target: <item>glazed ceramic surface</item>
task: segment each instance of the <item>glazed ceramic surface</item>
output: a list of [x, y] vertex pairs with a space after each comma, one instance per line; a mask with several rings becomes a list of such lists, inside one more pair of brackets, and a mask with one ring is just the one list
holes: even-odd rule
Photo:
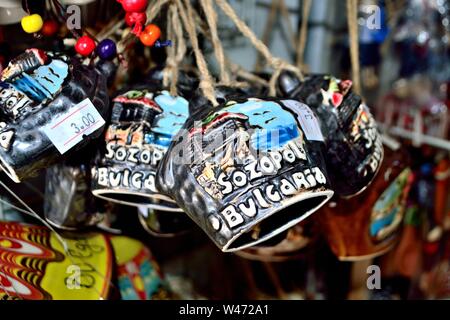
[[[80, 64], [77, 60], [70, 60], [64, 56], [57, 56], [51, 53], [47, 54], [37, 49], [29, 49], [23, 54], [14, 59], [2, 73], [0, 85], [0, 164], [3, 170], [16, 182], [36, 174], [37, 171], [63, 159], [62, 153], [54, 144], [46, 132], [47, 127], [57, 119], [63, 122], [79, 110], [81, 102], [88, 101], [103, 119], [107, 118], [109, 110], [109, 99], [107, 95], [106, 78], [98, 70]], [[94, 131], [85, 134], [82, 139], [67, 151], [63, 156], [72, 157], [92, 140], [100, 136], [103, 130], [102, 125]], [[58, 134], [67, 134], [69, 130], [76, 130], [70, 126], [58, 126]], [[79, 140], [83, 131], [78, 128], [79, 135], [73, 136]]]
[[143, 245], [140, 241], [126, 237], [120, 236], [111, 236], [110, 239], [114, 252], [116, 263], [116, 272], [121, 298], [123, 300], [160, 300], [173, 298], [173, 296], [157, 262], [156, 262], [149, 249]]
[[337, 257], [342, 260], [354, 261], [368, 259], [381, 255], [391, 249], [398, 239], [398, 235], [401, 228], [406, 209], [407, 199], [412, 181], [412, 172], [407, 166], [407, 157], [403, 152], [386, 149], [386, 155], [380, 171], [371, 185], [359, 195], [350, 199], [332, 199], [316, 216], [320, 222], [332, 250]]
[[331, 76], [313, 75], [306, 77], [302, 83], [288, 73], [282, 75], [279, 85], [284, 96], [296, 99], [309, 105], [320, 120], [322, 130], [325, 137], [326, 147], [325, 151], [328, 171], [333, 189], [336, 193], [342, 196], [353, 196], [364, 190], [372, 181], [380, 168], [384, 153], [380, 135], [375, 121], [367, 106], [362, 101], [361, 97], [351, 91], [352, 84], [350, 80], [345, 81], [337, 79]]
[[107, 238], [101, 234], [79, 235], [69, 238], [64, 238], [68, 249], [66, 254], [61, 243], [54, 233], [47, 228], [25, 224], [0, 222], [0, 281], [2, 289], [0, 293], [0, 299], [13, 299], [36, 300], [48, 299], [61, 300], [92, 300], [107, 299], [110, 290], [112, 269], [112, 252]]
[[[295, 225], [310, 215], [327, 201], [334, 193], [330, 190], [322, 150], [323, 138], [317, 121], [309, 108], [305, 105], [293, 100], [277, 100], [246, 99], [239, 101], [230, 101], [214, 109], [207, 108], [196, 113], [190, 117], [183, 128], [175, 138], [164, 161], [158, 171], [157, 187], [162, 192], [175, 200], [180, 207], [200, 226], [223, 251], [236, 251], [267, 240]], [[279, 210], [301, 201], [303, 205], [302, 210], [288, 215], [277, 214]]]
[[144, 90], [132, 90], [115, 98], [111, 118], [111, 123], [105, 134], [106, 151], [100, 155], [92, 171], [93, 181], [93, 193], [100, 198], [132, 206], [151, 205], [153, 199], [173, 202], [170, 198], [160, 193], [156, 187], [155, 181], [156, 171], [160, 163], [163, 159], [173, 137], [181, 128], [189, 115], [189, 104], [183, 97], [171, 97], [167, 91], [155, 92]]
[[101, 209], [100, 201], [91, 194], [91, 184], [90, 169], [87, 164], [73, 165], [66, 163], [61, 163], [47, 169], [44, 204], [44, 214], [47, 221], [58, 228], [65, 229], [81, 229], [95, 225], [102, 220], [102, 216], [99, 212]]

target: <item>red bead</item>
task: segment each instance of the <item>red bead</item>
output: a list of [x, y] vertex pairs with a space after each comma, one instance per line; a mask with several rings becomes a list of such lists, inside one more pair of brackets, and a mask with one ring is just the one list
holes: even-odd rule
[[160, 28], [156, 25], [152, 24], [148, 24], [140, 36], [140, 39], [143, 44], [147, 46], [153, 46], [158, 39], [160, 38], [161, 32]]
[[45, 36], [50, 37], [54, 35], [58, 32], [59, 28], [59, 24], [56, 21], [52, 20], [49, 20], [45, 21], [41, 30], [41, 33]]
[[122, 4], [123, 9], [127, 12], [144, 12], [146, 9], [148, 5], [148, 0], [117, 0], [118, 2]]
[[147, 17], [146, 13], [132, 12], [127, 12], [125, 17], [125, 21], [128, 26], [133, 28], [132, 32], [138, 36], [140, 36], [142, 32], [143, 27], [147, 21]]
[[83, 36], [78, 39], [78, 40], [75, 46], [75, 48], [76, 52], [83, 56], [88, 56], [95, 50], [96, 46], [95, 42], [93, 39], [88, 36]]

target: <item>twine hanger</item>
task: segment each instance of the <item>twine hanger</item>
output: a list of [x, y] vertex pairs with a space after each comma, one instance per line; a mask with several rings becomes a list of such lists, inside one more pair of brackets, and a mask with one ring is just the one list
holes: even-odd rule
[[218, 35], [217, 24], [217, 15], [213, 8], [213, 4], [212, 0], [200, 0], [200, 3], [204, 12], [209, 28], [211, 35], [211, 41], [213, 45], [215, 56], [219, 65], [220, 73], [220, 83], [227, 86], [231, 85], [231, 79], [226, 67], [224, 50], [221, 42]]
[[199, 86], [206, 98], [211, 102], [214, 107], [218, 105], [215, 95], [213, 80], [209, 72], [205, 58], [202, 53], [199, 46], [198, 41], [197, 34], [195, 26], [195, 21], [193, 15], [193, 10], [191, 5], [190, 0], [183, 0], [184, 4], [179, 0], [174, 0], [178, 7], [178, 11], [184, 26], [184, 28], [187, 32], [192, 45], [198, 68], [200, 76], [200, 82]]
[[298, 41], [297, 50], [297, 59], [296, 63], [298, 68], [302, 68], [303, 65], [304, 67], [304, 55], [306, 46], [308, 26], [308, 21], [312, 4], [312, 0], [303, 0], [302, 7], [302, 17], [301, 24]]
[[348, 25], [350, 40], [350, 51], [352, 70], [352, 77], [354, 86], [354, 90], [356, 94], [361, 94], [361, 85], [359, 55], [359, 50], [358, 27], [358, 0], [347, 0], [347, 15]]
[[[297, 43], [292, 26], [290, 22], [290, 15], [287, 7], [284, 0], [273, 0], [271, 4], [269, 15], [266, 22], [265, 29], [263, 35], [262, 40], [264, 44], [269, 45], [270, 39], [273, 29], [274, 24], [276, 21], [278, 13], [281, 13], [283, 19], [286, 24], [286, 28], [287, 36], [289, 43], [295, 48]], [[258, 53], [255, 65], [255, 72], [261, 72], [263, 67], [262, 58], [262, 54]]]
[[239, 18], [234, 10], [229, 3], [225, 0], [216, 0], [216, 2], [221, 9], [233, 22], [238, 29], [244, 36], [250, 40], [250, 41], [260, 54], [264, 57], [267, 62], [274, 70], [274, 72], [270, 80], [269, 85], [269, 94], [275, 97], [276, 93], [276, 85], [277, 81], [283, 70], [290, 71], [294, 73], [301, 79], [303, 79], [303, 75], [300, 70], [296, 67], [279, 58], [274, 57], [270, 52], [266, 45], [259, 39], [256, 36], [252, 30], [248, 27], [246, 23]]
[[163, 86], [166, 87], [170, 84], [170, 93], [173, 97], [177, 95], [177, 87], [179, 71], [179, 66], [184, 58], [185, 54], [187, 50], [182, 30], [181, 22], [179, 18], [178, 9], [176, 3], [171, 3], [168, 10], [167, 37], [172, 40], [172, 46], [167, 47], [167, 53], [166, 66], [163, 73]]

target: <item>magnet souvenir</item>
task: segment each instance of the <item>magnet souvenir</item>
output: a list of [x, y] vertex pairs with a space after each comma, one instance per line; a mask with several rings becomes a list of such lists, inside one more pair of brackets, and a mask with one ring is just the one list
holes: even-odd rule
[[407, 158], [405, 154], [399, 150], [395, 152], [386, 147], [386, 155], [379, 173], [369, 188], [357, 196], [350, 199], [335, 198], [326, 205], [316, 216], [322, 227], [332, 251], [340, 260], [349, 261], [355, 261], [369, 259], [382, 255], [391, 249], [397, 242], [406, 209], [407, 199], [413, 178], [412, 171], [406, 166]]
[[[194, 226], [192, 221], [181, 210], [176, 204], [170, 203], [165, 203], [161, 210], [158, 210], [147, 207], [139, 207], [138, 215], [140, 223], [149, 234], [156, 237], [172, 237], [184, 234], [192, 230]], [[173, 208], [173, 212], [169, 212], [169, 208]]]
[[[308, 106], [293, 100], [264, 100], [252, 98], [238, 101], [230, 101], [213, 109], [199, 110], [190, 117], [182, 129], [173, 140], [167, 155], [158, 170], [157, 186], [160, 191], [173, 198], [184, 212], [201, 227], [222, 251], [227, 252], [240, 250], [265, 241], [290, 228], [306, 218], [324, 204], [334, 194], [329, 185], [322, 151], [323, 137], [317, 120]], [[288, 214], [279, 214], [280, 210], [301, 201], [302, 209]]]
[[30, 49], [10, 62], [1, 75], [0, 102], [0, 165], [12, 180], [19, 182], [23, 179], [35, 175], [37, 171], [61, 160], [63, 155], [68, 157], [72, 156], [92, 140], [100, 136], [104, 126], [106, 116], [109, 110], [109, 99], [107, 94], [106, 77], [96, 69], [81, 64], [76, 59], [70, 60], [64, 56], [44, 52], [36, 49]]
[[174, 136], [182, 126], [189, 115], [189, 103], [181, 96], [173, 97], [166, 91], [159, 92], [148, 90], [132, 90], [115, 98], [112, 112], [111, 123], [106, 132], [106, 151], [99, 156], [95, 166], [92, 170], [93, 184], [92, 188], [94, 195], [106, 200], [132, 206], [153, 205], [152, 199], [161, 200], [174, 203], [170, 197], [162, 194], [157, 190], [155, 182], [156, 171], [168, 148]]
[[92, 300], [107, 299], [110, 291], [112, 268], [112, 251], [107, 238], [103, 234], [78, 235], [70, 238], [64, 237], [64, 241], [67, 246], [67, 253], [56, 235], [47, 228], [11, 222], [0, 222], [0, 299], [47, 300]]
[[61, 229], [72, 230], [76, 230], [94, 226], [102, 221], [103, 215], [100, 211], [101, 209], [100, 200], [92, 195], [90, 187], [91, 187], [90, 167], [86, 164], [79, 164], [59, 163], [47, 169], [46, 176], [45, 194], [44, 203], [44, 215], [46, 220], [54, 226]]
[[140, 242], [134, 239], [122, 236], [111, 236], [110, 239], [114, 252], [116, 263], [116, 269], [117, 281], [122, 300], [163, 300], [170, 299], [172, 296], [170, 289], [158, 264], [153, 257], [149, 249]]
[[305, 78], [303, 83], [287, 72], [280, 77], [279, 85], [283, 96], [293, 98], [309, 105], [318, 117], [325, 137], [327, 167], [332, 187], [337, 194], [343, 196], [352, 196], [361, 192], [369, 185], [376, 175], [381, 165], [384, 153], [380, 135], [375, 121], [367, 106], [362, 101], [360, 97], [351, 91], [352, 84], [350, 80], [343, 81], [330, 76], [312, 75]]

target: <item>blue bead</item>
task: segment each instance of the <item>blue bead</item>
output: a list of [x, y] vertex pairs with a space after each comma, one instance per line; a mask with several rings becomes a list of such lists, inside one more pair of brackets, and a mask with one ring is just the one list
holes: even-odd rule
[[116, 55], [117, 53], [117, 49], [116, 45], [114, 41], [110, 39], [104, 39], [98, 44], [97, 48], [97, 52], [98, 56], [102, 59], [107, 60], [113, 59]]

